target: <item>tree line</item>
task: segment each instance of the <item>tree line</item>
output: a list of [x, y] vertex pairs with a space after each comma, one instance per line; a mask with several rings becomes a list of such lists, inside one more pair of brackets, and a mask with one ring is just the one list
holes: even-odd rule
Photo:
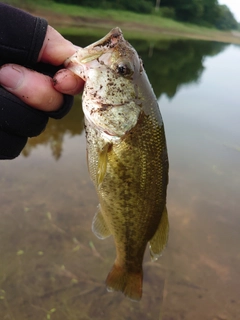
[[56, 2], [66, 3], [71, 4], [109, 9], [119, 9], [142, 13], [148, 13], [159, 12], [160, 15], [177, 20], [196, 24], [208, 27], [215, 27], [218, 29], [223, 30], [238, 29], [239, 25], [229, 8], [225, 5], [220, 5], [217, 0], [113, 0], [53, 0]]
[[[177, 20], [203, 25], [209, 27], [213, 26], [219, 29], [223, 30], [238, 29], [238, 23], [229, 8], [225, 5], [220, 5], [217, 0], [161, 0], [161, 7], [168, 7], [174, 10], [173, 14]], [[151, 0], [152, 4], [154, 4], [155, 0]]]

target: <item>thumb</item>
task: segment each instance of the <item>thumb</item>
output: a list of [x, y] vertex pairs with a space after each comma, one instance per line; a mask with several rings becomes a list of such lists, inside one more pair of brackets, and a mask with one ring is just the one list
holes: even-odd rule
[[5, 64], [0, 69], [0, 85], [13, 94], [19, 98], [28, 105], [40, 110], [45, 111], [54, 111], [61, 107], [63, 103], [63, 95], [59, 92], [54, 89], [52, 81], [50, 77], [32, 70], [30, 70], [19, 65], [13, 64]]

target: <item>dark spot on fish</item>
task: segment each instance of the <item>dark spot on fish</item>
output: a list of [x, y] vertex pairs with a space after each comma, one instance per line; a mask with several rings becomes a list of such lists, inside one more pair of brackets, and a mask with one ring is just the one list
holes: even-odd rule
[[113, 143], [109, 143], [108, 150], [109, 153], [111, 151], [113, 147]]
[[100, 109], [98, 110], [101, 111], [106, 111], [110, 106], [111, 108], [111, 104], [102, 104]]

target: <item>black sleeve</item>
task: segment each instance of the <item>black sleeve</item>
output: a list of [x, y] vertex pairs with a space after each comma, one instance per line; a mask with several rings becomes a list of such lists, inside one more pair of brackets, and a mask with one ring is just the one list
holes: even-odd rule
[[0, 61], [1, 65], [5, 63], [10, 62], [28, 66], [34, 65], [37, 61], [38, 55], [42, 46], [46, 34], [47, 28], [47, 21], [31, 15], [23, 11], [7, 5], [0, 2]]
[[[17, 63], [42, 73], [52, 76], [63, 66], [57, 67], [41, 63], [37, 63], [38, 56], [44, 41], [48, 25], [46, 20], [31, 15], [21, 10], [2, 3], [0, 3], [0, 67], [6, 63]], [[40, 111], [30, 107], [0, 86], [0, 159], [12, 159], [17, 157], [27, 142], [27, 138], [40, 134], [44, 129], [48, 121], [48, 117], [52, 117], [57, 119], [63, 117], [70, 109], [73, 103], [73, 97], [68, 95], [64, 95], [64, 104], [58, 111], [49, 113]]]

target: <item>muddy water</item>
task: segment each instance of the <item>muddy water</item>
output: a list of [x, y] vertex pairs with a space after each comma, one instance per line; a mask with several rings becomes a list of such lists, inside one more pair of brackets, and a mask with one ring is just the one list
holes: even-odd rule
[[96, 238], [91, 231], [91, 222], [98, 203], [94, 189], [87, 172], [81, 101], [78, 96], [72, 111], [61, 121], [50, 120], [45, 132], [37, 138], [30, 139], [21, 156], [12, 161], [0, 161], [0, 319], [23, 320], [32, 319], [75, 320], [100, 319], [133, 320], [137, 319], [190, 320], [230, 320], [239, 319], [240, 309], [240, 255], [239, 251], [240, 237], [240, 190], [240, 110], [239, 106], [240, 60], [240, 47], [228, 46], [219, 43], [183, 41], [167, 42], [147, 45], [136, 41], [135, 45], [144, 61], [151, 82], [158, 97], [165, 124], [170, 160], [170, 181], [168, 191], [168, 207], [171, 230], [168, 248], [158, 262], [152, 264], [147, 250], [144, 262], [144, 286], [143, 298], [140, 304], [127, 300], [119, 293], [107, 293], [104, 281], [116, 255], [112, 238], [102, 241]]

